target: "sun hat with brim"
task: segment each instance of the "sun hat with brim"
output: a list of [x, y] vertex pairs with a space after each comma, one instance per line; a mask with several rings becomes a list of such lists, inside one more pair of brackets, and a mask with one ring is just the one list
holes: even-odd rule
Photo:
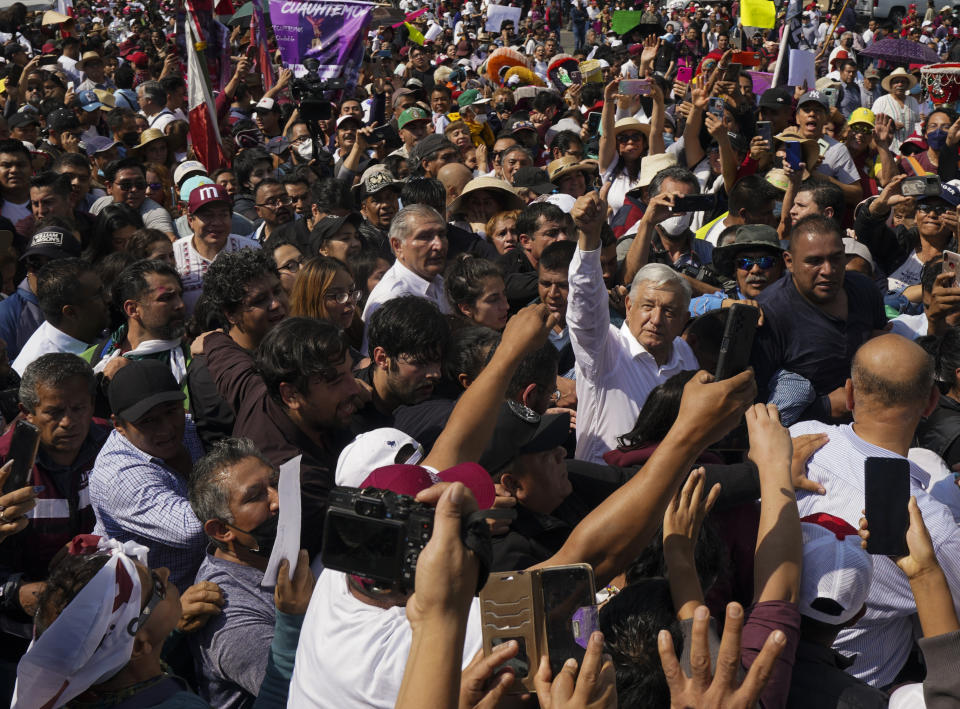
[[149, 128], [141, 133], [139, 143], [129, 150], [138, 151], [143, 149], [151, 143], [162, 141], [166, 142], [166, 135], [159, 129], [153, 128]]
[[101, 55], [94, 51], [90, 51], [83, 53], [81, 59], [77, 62], [77, 66], [81, 71], [87, 63], [91, 61], [103, 61]]
[[665, 169], [671, 167], [678, 165], [678, 160], [675, 153], [660, 153], [658, 154], [644, 156], [641, 160], [640, 172], [638, 178], [636, 186], [631, 192], [636, 192], [635, 197], [639, 196], [639, 189], [643, 187], [649, 186], [656, 174]]
[[568, 175], [578, 172], [583, 172], [589, 174], [596, 174], [598, 171], [598, 162], [595, 160], [578, 160], [574, 157], [567, 155], [550, 162], [547, 167], [547, 172], [551, 182], [557, 183], [556, 181]]
[[790, 126], [782, 132], [774, 137], [775, 141], [779, 141], [784, 143], [791, 142], [800, 142], [804, 157], [804, 162], [808, 167], [806, 172], [808, 173], [816, 163], [820, 155], [819, 145], [816, 140], [803, 138], [796, 126]]
[[835, 88], [841, 86], [841, 81], [826, 76], [818, 79], [815, 84], [815, 89], [818, 91], [822, 91], [827, 88]]
[[767, 225], [750, 224], [748, 225], [741, 225], [736, 228], [734, 241], [726, 246], [715, 248], [712, 256], [714, 266], [721, 275], [731, 277], [735, 276], [735, 259], [738, 254], [746, 250], [763, 249], [768, 249], [779, 254], [783, 253], [778, 233], [774, 228]]
[[908, 81], [907, 91], [910, 91], [918, 82], [917, 78], [907, 71], [902, 67], [898, 67], [881, 81], [881, 87], [889, 93], [891, 90], [891, 82], [898, 79], [907, 79]]
[[359, 190], [362, 196], [366, 196], [377, 193], [385, 189], [392, 189], [398, 193], [402, 190], [404, 182], [396, 180], [388, 168], [382, 164], [378, 164], [368, 168], [362, 175], [360, 182], [351, 188], [355, 190]]
[[633, 131], [640, 132], [649, 138], [650, 130], [650, 124], [644, 123], [633, 117], [627, 117], [616, 121], [614, 128], [614, 137], [618, 136], [623, 133]]
[[483, 190], [487, 191], [497, 197], [501, 203], [502, 210], [524, 209], [527, 205], [516, 193], [511, 185], [502, 179], [490, 177], [479, 177], [469, 181], [464, 187], [462, 192], [450, 205], [448, 211], [451, 216], [462, 211], [468, 200], [470, 194]]

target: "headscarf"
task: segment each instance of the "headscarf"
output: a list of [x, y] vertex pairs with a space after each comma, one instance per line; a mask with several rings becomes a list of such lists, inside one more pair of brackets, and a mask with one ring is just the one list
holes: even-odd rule
[[146, 566], [148, 549], [132, 541], [122, 543], [117, 540], [81, 534], [70, 543], [69, 552], [76, 555], [99, 553], [110, 553], [110, 559], [71, 601], [43, 634], [32, 641], [17, 667], [17, 679], [11, 709], [54, 709], [63, 705], [89, 688], [112, 677], [129, 662], [133, 651], [134, 635], [129, 632], [130, 625], [139, 617], [142, 599], [140, 576], [134, 564], [135, 559]]

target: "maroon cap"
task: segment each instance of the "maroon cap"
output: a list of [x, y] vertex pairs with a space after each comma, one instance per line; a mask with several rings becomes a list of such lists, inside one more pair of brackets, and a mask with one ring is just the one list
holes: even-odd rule
[[225, 188], [219, 184], [204, 184], [196, 187], [192, 190], [189, 196], [188, 209], [189, 214], [193, 215], [201, 208], [209, 204], [219, 202], [223, 202], [230, 206], [232, 205], [231, 199]]
[[51, 42], [47, 42], [41, 47], [41, 52], [48, 55], [57, 53], [57, 49], [55, 45]]
[[136, 51], [126, 56], [127, 60], [139, 69], [146, 69], [149, 65], [149, 59], [146, 54], [140, 51]]
[[462, 463], [435, 474], [423, 466], [400, 464], [385, 466], [372, 471], [360, 486], [362, 489], [370, 487], [389, 490], [396, 493], [413, 497], [423, 490], [441, 482], [461, 482], [472, 492], [480, 509], [489, 509], [493, 504], [495, 497], [494, 485], [488, 472], [477, 463]]

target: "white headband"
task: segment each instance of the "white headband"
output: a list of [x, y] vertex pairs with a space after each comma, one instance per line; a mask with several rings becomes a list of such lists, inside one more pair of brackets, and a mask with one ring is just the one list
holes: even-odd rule
[[12, 709], [54, 709], [63, 705], [90, 687], [111, 677], [128, 663], [132, 655], [134, 638], [127, 628], [139, 617], [142, 600], [140, 577], [132, 559], [146, 565], [148, 549], [131, 541], [122, 544], [116, 540], [85, 535], [78, 545], [78, 538], [71, 545], [72, 553], [108, 553], [112, 556], [107, 562], [63, 610], [40, 638], [33, 640], [18, 666]]

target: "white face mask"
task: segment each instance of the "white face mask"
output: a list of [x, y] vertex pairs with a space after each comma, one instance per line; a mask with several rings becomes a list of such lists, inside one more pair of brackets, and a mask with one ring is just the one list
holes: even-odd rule
[[485, 114], [479, 113], [475, 115], [473, 121], [479, 124], [483, 124], [487, 122], [487, 115]]
[[687, 231], [692, 221], [693, 213], [687, 212], [669, 218], [660, 223], [660, 228], [669, 235], [674, 237], [682, 234]]
[[305, 140], [295, 148], [301, 159], [308, 162], [314, 158], [314, 146], [312, 140]]

